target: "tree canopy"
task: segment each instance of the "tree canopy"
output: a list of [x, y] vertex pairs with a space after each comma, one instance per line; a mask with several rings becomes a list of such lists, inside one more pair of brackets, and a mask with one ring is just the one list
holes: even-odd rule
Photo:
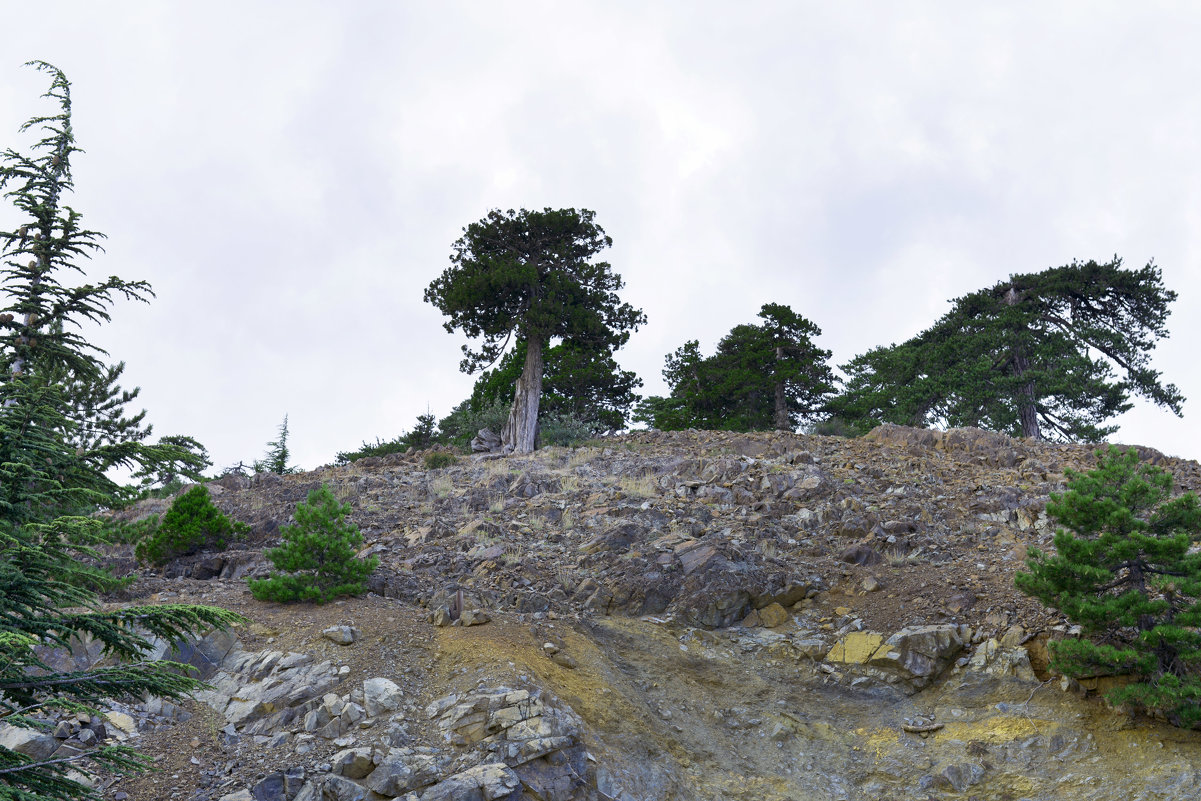
[[821, 413], [837, 382], [828, 363], [831, 352], [818, 348], [812, 339], [822, 333], [816, 325], [783, 304], [763, 304], [759, 313], [760, 323], [737, 325], [718, 343], [714, 356], [702, 356], [698, 341], [691, 340], [666, 357], [663, 375], [672, 391], [668, 398], [648, 398], [640, 407], [636, 418], [659, 429], [697, 428], [735, 430], [791, 429]]
[[[147, 299], [149, 285], [113, 277], [95, 284], [70, 285], [63, 276], [80, 270], [77, 260], [97, 250], [100, 234], [80, 228], [80, 215], [62, 201], [72, 187], [69, 157], [78, 152], [72, 132], [69, 83], [59, 70], [40, 61], [32, 65], [52, 76], [48, 97], [59, 106], [56, 114], [33, 118], [21, 128], [43, 133], [27, 156], [9, 148], [0, 157], [0, 191], [26, 220], [14, 231], [0, 231], [0, 295], [6, 304], [0, 317], [0, 722], [21, 728], [43, 728], [43, 711], [61, 709], [95, 714], [106, 698], [134, 702], [149, 694], [178, 699], [200, 684], [172, 663], [145, 661], [151, 637], [171, 641], [240, 619], [233, 613], [209, 607], [169, 605], [106, 610], [99, 606], [91, 588], [112, 583], [111, 577], [79, 560], [96, 555], [91, 546], [101, 541], [101, 522], [83, 515], [100, 506], [114, 506], [127, 496], [104, 472], [113, 465], [124, 465], [152, 476], [158, 471], [192, 471], [196, 465], [190, 437], [149, 445], [140, 415], [127, 416], [123, 408], [135, 395], [116, 386], [120, 368], [106, 368], [99, 357], [105, 355], [80, 333], [81, 323], [107, 321], [112, 303], [120, 298]], [[145, 767], [131, 749], [110, 746], [38, 760], [0, 745], [0, 796], [28, 801], [100, 798], [70, 773], [98, 763], [119, 771]], [[69, 647], [72, 640], [92, 637], [112, 659], [87, 670], [54, 670], [42, 658], [44, 645]]]
[[871, 350], [841, 367], [848, 376], [846, 392], [834, 403], [834, 412], [861, 430], [883, 422], [917, 426], [975, 426], [1019, 436], [1076, 441], [1100, 441], [1117, 429], [1104, 423], [1132, 407], [1131, 396], [1139, 395], [1179, 415], [1184, 398], [1174, 385], [1163, 383], [1148, 361], [1157, 341], [1167, 337], [1166, 320], [1176, 293], [1164, 288], [1160, 270], [1151, 263], [1138, 270], [1123, 269], [1117, 257], [1106, 263], [1088, 261], [1017, 276], [952, 301], [952, 310], [928, 329], [904, 343]]
[[540, 211], [491, 210], [486, 217], [463, 228], [463, 236], [452, 245], [451, 264], [426, 290], [424, 298], [450, 318], [443, 326], [449, 331], [462, 330], [469, 338], [481, 340], [477, 350], [465, 345], [461, 369], [469, 374], [496, 362], [511, 344], [523, 343], [526, 347], [525, 362], [515, 388], [512, 410], [501, 436], [505, 446], [517, 452], [531, 452], [536, 445], [538, 412], [542, 389], [544, 350], [555, 340], [564, 340], [589, 352], [614, 351], [626, 342], [630, 333], [645, 322], [645, 314], [620, 300], [617, 294], [624, 284], [608, 263], [592, 260], [612, 243], [589, 210], [547, 209]]

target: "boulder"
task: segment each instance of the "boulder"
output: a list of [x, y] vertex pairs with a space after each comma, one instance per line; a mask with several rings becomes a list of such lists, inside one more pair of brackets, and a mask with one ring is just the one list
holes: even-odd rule
[[368, 788], [382, 796], [395, 797], [407, 792], [425, 787], [436, 782], [444, 764], [433, 755], [413, 753], [412, 749], [402, 748], [392, 750], [368, 776], [365, 783]]
[[963, 627], [950, 624], [906, 627], [894, 634], [872, 654], [867, 664], [894, 673], [911, 686], [919, 690], [943, 672], [963, 648], [965, 640]]
[[368, 717], [378, 717], [382, 714], [397, 711], [403, 698], [403, 692], [397, 684], [386, 678], [376, 677], [363, 681], [363, 705]]

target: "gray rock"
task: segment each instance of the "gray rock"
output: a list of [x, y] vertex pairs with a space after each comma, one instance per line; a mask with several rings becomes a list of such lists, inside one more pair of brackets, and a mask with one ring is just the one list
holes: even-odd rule
[[508, 799], [521, 789], [521, 781], [513, 770], [503, 763], [490, 763], [477, 766], [453, 775], [423, 792], [420, 796], [420, 801], [495, 801], [499, 799]]
[[938, 777], [941, 783], [959, 793], [978, 783], [983, 778], [985, 770], [982, 766], [974, 763], [952, 764], [941, 771]]
[[255, 801], [287, 801], [288, 797], [286, 792], [285, 779], [283, 772], [276, 772], [268, 775], [251, 787], [250, 793]]
[[393, 712], [398, 709], [403, 698], [403, 692], [397, 684], [386, 678], [378, 677], [363, 681], [363, 705], [368, 717], [378, 717], [383, 714]]
[[51, 756], [60, 745], [59, 741], [53, 736], [36, 730], [21, 728], [0, 723], [0, 745], [11, 750], [29, 757], [35, 760], [42, 760]]
[[478, 431], [476, 437], [471, 440], [470, 445], [472, 451], [476, 453], [481, 453], [494, 452], [500, 450], [502, 446], [502, 442], [501, 437], [490, 430], [485, 428]]
[[441, 768], [439, 760], [430, 755], [409, 753], [409, 749], [399, 749], [390, 753], [371, 773], [365, 783], [367, 787], [381, 795], [394, 797], [410, 791], [425, 787], [437, 781]]
[[346, 646], [355, 642], [360, 636], [358, 629], [347, 625], [336, 625], [323, 630], [322, 634], [326, 639], [339, 645]]
[[371, 748], [359, 748], [342, 750], [332, 757], [332, 772], [337, 775], [345, 776], [350, 779], [363, 779], [377, 767], [373, 761]]

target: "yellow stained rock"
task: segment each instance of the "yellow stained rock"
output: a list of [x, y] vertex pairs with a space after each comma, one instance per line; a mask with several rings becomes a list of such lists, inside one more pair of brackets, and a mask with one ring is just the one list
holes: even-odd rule
[[853, 664], [861, 664], [867, 662], [880, 647], [884, 640], [883, 635], [875, 632], [852, 632], [836, 643], [827, 655], [825, 661]]
[[768, 628], [774, 628], [789, 622], [791, 618], [787, 611], [778, 603], [773, 603], [757, 611], [761, 625]]

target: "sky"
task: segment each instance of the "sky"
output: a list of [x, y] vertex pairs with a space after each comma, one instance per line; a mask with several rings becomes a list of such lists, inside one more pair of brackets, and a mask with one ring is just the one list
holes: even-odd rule
[[614, 242], [602, 256], [627, 283], [621, 298], [646, 312], [647, 321], [616, 358], [644, 379], [643, 394], [664, 394], [663, 357], [693, 338], [707, 354], [734, 325], [753, 322], [762, 303], [785, 303], [818, 325], [835, 364], [921, 332], [949, 309], [947, 301], [1017, 274], [1117, 255], [1132, 269], [1154, 261], [1178, 299], [1152, 364], [1187, 397], [1183, 418], [1142, 402], [1121, 418], [1115, 440], [1201, 458], [1201, 373], [1195, 367], [1201, 328], [1201, 8], [1197, 3], [1055, 2], [472, 2], [133, 2], [0, 2], [6, 31], [0, 47], [0, 148], [28, 145], [16, 130], [29, 116], [56, 111], [43, 99], [47, 76], [21, 64], [34, 58], [52, 62], [71, 79], [76, 140], [74, 208], [108, 239], [88, 274], [148, 280], [158, 296], [149, 304], [119, 303], [111, 323], [87, 333], [126, 367], [157, 434], [190, 434], [207, 446], [217, 469], [262, 457], [286, 413], [294, 462], [309, 470], [366, 441], [394, 438], [428, 410], [441, 417], [468, 395], [475, 378], [458, 372], [464, 335], [445, 331], [441, 314], [423, 300], [424, 288], [448, 266], [452, 242], [491, 209], [588, 208]]

